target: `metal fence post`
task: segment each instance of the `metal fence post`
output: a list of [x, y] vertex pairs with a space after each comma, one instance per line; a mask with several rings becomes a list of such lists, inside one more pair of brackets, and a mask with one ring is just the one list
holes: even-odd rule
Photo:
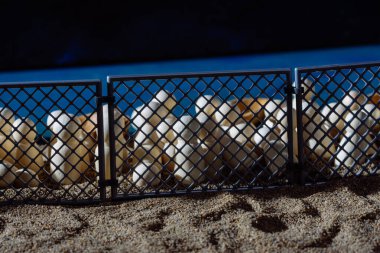
[[110, 77], [107, 77], [107, 96], [110, 98], [108, 102], [108, 117], [109, 131], [108, 136], [109, 134], [110, 154], [110, 166], [111, 180], [110, 184], [111, 188], [111, 199], [112, 199], [116, 198], [117, 192], [117, 188], [116, 167], [116, 154], [115, 141], [115, 137], [114, 124], [115, 126], [114, 111], [115, 107], [114, 102], [113, 91], [114, 93], [113, 85], [112, 81]]
[[102, 84], [100, 81], [97, 86], [97, 95], [98, 99], [97, 102], [97, 116], [98, 138], [98, 142], [99, 158], [98, 156], [99, 162], [99, 184], [101, 197], [101, 201], [105, 201], [106, 199], [106, 193], [105, 172], [105, 163], [104, 154], [105, 156], [104, 147], [104, 127], [103, 123], [104, 121], [102, 97], [103, 96], [102, 91]]
[[294, 153], [293, 132], [293, 114], [292, 105], [293, 91], [293, 87], [291, 81], [291, 75], [290, 71], [286, 74], [287, 78], [286, 86], [284, 87], [286, 96], [287, 114], [287, 119], [288, 125], [287, 129], [288, 143], [288, 166], [287, 168], [289, 172], [289, 181], [292, 183], [298, 182], [297, 181], [296, 177], [297, 173], [296, 165], [294, 161]]
[[302, 118], [303, 116], [302, 100], [303, 98], [303, 87], [302, 87], [300, 78], [297, 67], [294, 71], [295, 83], [295, 93], [296, 111], [297, 131], [298, 153], [298, 183], [303, 185], [305, 183], [306, 171], [305, 173], [304, 152], [303, 128]]

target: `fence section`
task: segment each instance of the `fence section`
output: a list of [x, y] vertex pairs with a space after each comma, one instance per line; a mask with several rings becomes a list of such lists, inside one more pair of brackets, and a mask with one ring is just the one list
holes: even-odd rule
[[[290, 70], [279, 70], [147, 76], [116, 76], [108, 78], [107, 88], [108, 96], [102, 96], [102, 86], [100, 81], [78, 81], [0, 84], [0, 205], [15, 203], [64, 203], [75, 204], [94, 203], [102, 201], [205, 192], [244, 190], [295, 184], [316, 184], [336, 178], [356, 177], [379, 174], [380, 88], [380, 63], [295, 69], [295, 86], [291, 85]], [[112, 194], [106, 196], [108, 186]]]
[[[114, 199], [228, 190], [241, 190], [289, 184], [291, 179], [291, 170], [293, 158], [293, 131], [287, 131], [293, 128], [294, 120], [292, 106], [290, 71], [286, 70], [277, 71], [191, 74], [158, 76], [108, 77], [108, 93], [116, 99], [109, 108], [109, 117], [110, 132], [110, 167], [115, 169], [109, 178], [113, 183], [113, 195]], [[126, 115], [131, 121], [125, 120]]]
[[102, 107], [96, 101], [102, 94], [100, 81], [75, 81], [71, 82], [45, 82], [0, 84], [0, 184], [0, 204], [22, 203], [91, 203], [99, 201], [105, 198], [103, 163], [104, 146], [97, 143], [103, 143]]
[[332, 66], [317, 68], [301, 68], [296, 70], [296, 80], [298, 87], [304, 89], [302, 93], [297, 96], [298, 126], [298, 145], [303, 176], [303, 183], [315, 183], [327, 181], [333, 178], [339, 178], [354, 177], [379, 174], [379, 151], [380, 109], [380, 63], [340, 66]]

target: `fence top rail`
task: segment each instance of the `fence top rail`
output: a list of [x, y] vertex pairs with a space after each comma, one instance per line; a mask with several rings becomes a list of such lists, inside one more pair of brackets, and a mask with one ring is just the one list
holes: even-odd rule
[[277, 69], [251, 70], [233, 71], [211, 72], [213, 71], [207, 72], [198, 72], [200, 73], [194, 72], [185, 73], [163, 74], [152, 74], [148, 75], [144, 74], [136, 75], [119, 75], [107, 76], [107, 82], [110, 83], [117, 81], [139, 80], [150, 79], [156, 79], [179, 78], [184, 78], [207, 77], [219, 76], [226, 75], [224, 76], [234, 75], [246, 75], [269, 74], [290, 74], [292, 70], [285, 68], [287, 69]]
[[100, 79], [92, 79], [88, 80], [73, 80], [53, 81], [42, 81], [22, 82], [0, 82], [0, 88], [21, 88], [38, 87], [42, 87], [63, 86], [74, 86], [93, 85], [97, 85], [101, 83]]
[[377, 61], [373, 62], [356, 63], [350, 64], [339, 64], [327, 65], [319, 66], [303, 67], [299, 67], [295, 68], [296, 72], [303, 72], [301, 73], [315, 71], [334, 70], [338, 70], [352, 68], [366, 68], [370, 67], [379, 66], [380, 68], [380, 61]]

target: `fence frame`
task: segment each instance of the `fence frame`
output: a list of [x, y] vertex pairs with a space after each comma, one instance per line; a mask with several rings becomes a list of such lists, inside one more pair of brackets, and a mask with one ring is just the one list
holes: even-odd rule
[[[75, 80], [53, 81], [43, 81], [21, 82], [8, 82], [0, 83], [0, 89], [15, 89], [32, 88], [37, 89], [42, 88], [73, 87], [83, 86], [87, 87], [91, 86], [95, 87], [95, 91], [93, 99], [96, 99], [95, 103], [96, 107], [97, 119], [97, 123], [99, 135], [98, 143], [104, 143], [103, 137], [104, 135], [103, 123], [102, 96], [102, 82], [98, 79], [88, 79], [86, 80]], [[99, 193], [99, 198], [80, 199], [78, 194], [76, 199], [70, 200], [60, 198], [53, 200], [49, 199], [39, 198], [37, 200], [29, 199], [16, 200], [12, 199], [4, 201], [0, 201], [0, 206], [4, 206], [12, 204], [18, 205], [19, 204], [28, 204], [65, 205], [76, 205], [97, 204], [106, 201], [106, 189], [104, 181], [105, 176], [104, 165], [104, 146], [100, 144], [99, 151], [99, 156], [98, 158], [100, 166], [99, 173], [98, 172], [99, 180], [98, 187], [96, 187], [97, 193]], [[90, 101], [86, 101], [87, 105]]]
[[[291, 73], [291, 69], [271, 69], [267, 70], [232, 71], [213, 72], [187, 73], [165, 74], [141, 75], [124, 75], [107, 76], [107, 94], [109, 102], [109, 115], [113, 115], [113, 111], [115, 107], [115, 99], [114, 94], [115, 90], [113, 86], [115, 82], [121, 82], [145, 80], [170, 79], [177, 78], [198, 78], [224, 76], [245, 75], [259, 75], [284, 74], [286, 79], [283, 87], [279, 88], [284, 90], [284, 94], [287, 107], [286, 116], [288, 122], [287, 133], [289, 141], [293, 139], [293, 132], [288, 130], [293, 128], [293, 124], [292, 120], [293, 114], [292, 109], [292, 95], [294, 92], [294, 87], [292, 86]], [[151, 197], [156, 197], [175, 196], [193, 194], [204, 192], [229, 192], [246, 191], [255, 189], [274, 188], [281, 187], [278, 185], [261, 186], [247, 187], [239, 187], [235, 189], [226, 189], [188, 190], [190, 189], [156, 193], [154, 192], [144, 192], [138, 195], [118, 194], [117, 192], [119, 184], [117, 183], [115, 163], [116, 158], [115, 145], [115, 138], [114, 129], [110, 126], [110, 145], [111, 153], [110, 157], [111, 163], [111, 179], [108, 185], [111, 185], [111, 200], [115, 201], [120, 200], [130, 200]], [[287, 170], [289, 173], [289, 181], [292, 181], [291, 184], [296, 183], [299, 181], [297, 174], [298, 167], [293, 160], [293, 144], [291, 141], [287, 146], [288, 155]], [[109, 124], [114, 126], [114, 117], [109, 117]]]
[[[301, 169], [300, 178], [300, 184], [305, 186], [310, 185], [314, 185], [323, 184], [332, 180], [333, 179], [328, 179], [311, 182], [307, 182], [308, 171], [305, 165], [306, 159], [304, 156], [304, 146], [306, 142], [303, 138], [303, 133], [304, 131], [302, 121], [302, 117], [304, 114], [302, 106], [302, 101], [304, 98], [304, 90], [301, 84], [302, 82], [302, 74], [311, 73], [321, 71], [340, 71], [346, 69], [355, 69], [362, 68], [367, 70], [373, 67], [380, 67], [380, 61], [375, 61], [371, 62], [367, 62], [348, 64], [335, 64], [319, 66], [303, 67], [298, 67], [294, 69], [294, 79], [296, 91], [296, 99], [297, 121], [298, 155], [299, 153], [299, 165]], [[359, 80], [363, 80], [367, 83], [369, 81], [362, 77], [361, 75]], [[362, 178], [362, 175], [355, 175], [354, 178]], [[380, 79], [379, 72], [377, 72], [378, 79]], [[317, 96], [320, 93], [316, 92]], [[341, 176], [339, 179], [343, 179]], [[312, 84], [315, 85], [315, 82]]]

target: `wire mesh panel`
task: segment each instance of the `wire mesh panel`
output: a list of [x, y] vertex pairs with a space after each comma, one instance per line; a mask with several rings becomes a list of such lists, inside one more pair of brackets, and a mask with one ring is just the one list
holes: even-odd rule
[[108, 94], [115, 97], [115, 101], [108, 107], [109, 125], [110, 136], [105, 152], [109, 149], [109, 165], [111, 173], [105, 176], [113, 183], [113, 198], [128, 198], [189, 193], [195, 192], [248, 189], [281, 185], [289, 183], [289, 169], [293, 162], [292, 135], [293, 116], [291, 95], [290, 73], [287, 69], [278, 71], [192, 74], [159, 76], [115, 77], [108, 77]]
[[19, 203], [84, 203], [95, 202], [104, 198], [105, 190], [103, 186], [103, 155], [97, 155], [96, 153], [104, 154], [103, 144], [98, 149], [98, 143], [103, 143], [103, 138], [97, 138], [97, 134], [103, 137], [101, 105], [98, 105], [96, 98], [101, 96], [101, 81], [71, 81], [69, 82], [48, 82], [0, 84], [0, 204]]
[[303, 93], [298, 96], [297, 107], [299, 113], [298, 124], [299, 152], [304, 174], [303, 177], [304, 183], [315, 183], [325, 181], [334, 178], [340, 178], [379, 174], [379, 159], [380, 99], [379, 87], [380, 83], [380, 63], [357, 65], [333, 66], [318, 68], [303, 68], [296, 70], [297, 85], [304, 88]]

